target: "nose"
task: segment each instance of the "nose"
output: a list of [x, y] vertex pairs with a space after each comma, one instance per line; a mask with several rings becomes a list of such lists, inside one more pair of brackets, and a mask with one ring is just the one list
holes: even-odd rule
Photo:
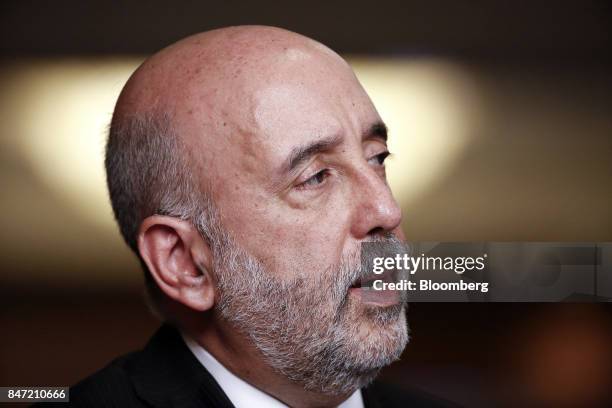
[[401, 209], [394, 198], [386, 180], [370, 168], [359, 172], [355, 183], [354, 198], [355, 207], [352, 222], [352, 235], [357, 239], [363, 239], [369, 236], [378, 235], [395, 230], [400, 225], [402, 218]]

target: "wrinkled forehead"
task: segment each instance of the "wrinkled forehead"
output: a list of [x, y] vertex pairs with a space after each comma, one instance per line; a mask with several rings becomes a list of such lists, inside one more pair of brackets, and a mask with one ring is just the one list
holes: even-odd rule
[[252, 173], [258, 171], [271, 171], [295, 145], [306, 143], [316, 138], [344, 133], [358, 132], [379, 118], [369, 98], [346, 63], [334, 55], [328, 55], [316, 49], [287, 48], [259, 60], [237, 64], [219, 72], [213, 82], [210, 77], [200, 82], [195, 78], [187, 92], [185, 108], [179, 111], [179, 121], [189, 124], [196, 143], [207, 155], [207, 166], [226, 167], [231, 164], [237, 171], [242, 170]]

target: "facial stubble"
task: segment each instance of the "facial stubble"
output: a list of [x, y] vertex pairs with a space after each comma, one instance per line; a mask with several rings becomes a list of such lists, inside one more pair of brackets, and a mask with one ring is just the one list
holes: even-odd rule
[[347, 395], [371, 382], [383, 367], [398, 359], [408, 340], [408, 334], [404, 303], [383, 307], [362, 304], [358, 297], [349, 295], [349, 289], [357, 279], [365, 277], [356, 254], [344, 257], [338, 265], [318, 274], [313, 271], [296, 271], [291, 278], [277, 278], [267, 270], [261, 262], [234, 243], [230, 237], [224, 236], [215, 250], [215, 272], [218, 283], [219, 301], [217, 307], [220, 316], [243, 335], [248, 337], [261, 353], [267, 364], [279, 373], [310, 391], [334, 395]]

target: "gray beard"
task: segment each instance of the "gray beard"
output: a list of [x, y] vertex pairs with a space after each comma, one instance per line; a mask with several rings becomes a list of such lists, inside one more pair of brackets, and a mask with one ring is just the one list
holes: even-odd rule
[[[256, 259], [237, 246], [226, 235], [215, 249], [215, 272], [218, 282], [219, 300], [217, 311], [230, 325], [249, 338], [261, 353], [269, 366], [292, 381], [303, 386], [305, 390], [332, 395], [347, 395], [364, 386], [373, 380], [381, 368], [398, 359], [408, 341], [408, 331], [404, 303], [385, 308], [373, 307], [364, 308], [348, 296], [348, 290], [355, 280], [363, 275], [359, 266], [351, 269], [350, 265], [359, 265], [358, 255], [343, 259], [340, 265], [321, 274], [316, 274], [305, 271], [290, 279], [277, 279]], [[365, 322], [373, 329], [365, 337], [360, 327]], [[402, 245], [396, 240], [393, 245]]]

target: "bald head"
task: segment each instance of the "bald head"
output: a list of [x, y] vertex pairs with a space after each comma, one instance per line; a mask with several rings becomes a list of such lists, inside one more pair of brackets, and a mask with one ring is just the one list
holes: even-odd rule
[[160, 51], [146, 60], [131, 77], [125, 87], [115, 108], [115, 118], [119, 119], [127, 115], [159, 110], [166, 112], [188, 111], [203, 103], [211, 105], [221, 103], [230, 93], [252, 91], [255, 84], [264, 81], [268, 81], [283, 73], [283, 68], [309, 63], [322, 67], [334, 65], [350, 70], [344, 61], [334, 52], [320, 43], [298, 34], [279, 28], [260, 26], [239, 26], [219, 29], [193, 35], [177, 42]]
[[[286, 235], [287, 224], [269, 222], [288, 210], [308, 206], [303, 197], [297, 197], [297, 184], [314, 171], [314, 159], [329, 151], [349, 153], [363, 164], [364, 154], [386, 150], [385, 127], [370, 100], [346, 62], [327, 47], [301, 35], [278, 28], [254, 26], [218, 29], [188, 37], [162, 50], [145, 61], [131, 77], [122, 92], [115, 108], [107, 150], [107, 174], [113, 207], [124, 237], [136, 252], [136, 235], [143, 219], [154, 214], [163, 214], [187, 220], [204, 219], [212, 210], [201, 203], [214, 203], [221, 222], [232, 234], [270, 241]], [[302, 217], [289, 212], [285, 215], [295, 221], [290, 228], [299, 228], [314, 221], [319, 214], [304, 213]], [[329, 204], [339, 208], [350, 203], [347, 195]], [[268, 228], [257, 228], [253, 220], [257, 215]], [[398, 208], [391, 204], [391, 222], [397, 218]], [[375, 212], [389, 211], [387, 199], [383, 207], [370, 209]], [[276, 255], [260, 254], [274, 263], [279, 261]], [[354, 193], [364, 185], [362, 180], [355, 180]], [[330, 249], [338, 256], [344, 243]], [[363, 170], [351, 169], [355, 176], [363, 176]], [[313, 253], [311, 261], [321, 264], [329, 260], [317, 260]], [[357, 216], [345, 210], [343, 216]], [[200, 222], [204, 231], [208, 222]], [[244, 228], [245, 219], [251, 228]]]
[[[340, 125], [326, 116], [322, 104], [334, 103], [338, 96], [352, 99], [353, 108], [356, 100], [369, 102], [347, 63], [329, 48], [307, 37], [279, 28], [260, 26], [239, 26], [219, 29], [193, 35], [171, 45], [148, 58], [133, 74], [122, 91], [114, 110], [108, 147], [107, 162], [108, 181], [115, 212], [125, 238], [135, 250], [135, 236], [140, 220], [154, 213], [173, 214], [189, 219], [192, 215], [179, 203], [196, 202], [200, 199], [189, 195], [195, 192], [213, 197], [222, 191], [214, 187], [227, 181], [216, 161], [235, 161], [236, 169], [249, 172], [264, 159], [256, 154], [255, 144], [275, 151], [276, 137], [289, 138], [294, 134], [322, 134], [337, 131]], [[243, 156], [229, 157], [227, 151], [239, 151]], [[244, 175], [239, 172], [234, 172], [237, 180]]]

